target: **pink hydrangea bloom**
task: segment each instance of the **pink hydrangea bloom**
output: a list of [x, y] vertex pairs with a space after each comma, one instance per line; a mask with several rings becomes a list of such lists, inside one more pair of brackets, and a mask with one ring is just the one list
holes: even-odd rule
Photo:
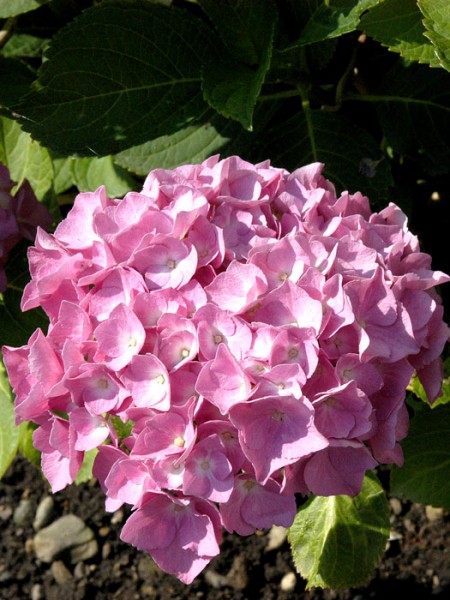
[[[41, 305], [51, 320], [47, 335], [38, 329], [23, 348], [4, 348], [4, 359], [14, 391], [17, 423], [29, 420], [36, 422], [35, 445], [41, 450], [43, 471], [56, 492], [74, 480], [86, 451], [99, 448], [93, 471], [105, 494], [107, 511], [129, 503], [133, 511], [122, 530], [122, 539], [150, 553], [160, 567], [188, 584], [218, 554], [222, 528], [245, 536], [274, 524], [290, 527], [296, 512], [295, 494], [358, 495], [366, 471], [384, 463], [402, 464], [401, 442], [409, 429], [404, 390], [416, 371], [432, 402], [439, 396], [442, 377], [441, 353], [450, 334], [435, 287], [450, 280], [446, 274], [432, 270], [430, 256], [421, 253], [417, 239], [408, 229], [405, 215], [393, 203], [379, 213], [372, 213], [367, 199], [359, 193], [340, 193], [322, 175], [323, 164], [313, 163], [290, 173], [267, 162], [254, 165], [235, 156], [220, 161], [216, 155], [200, 164], [150, 172], [140, 193], [132, 192], [120, 200], [107, 198], [104, 188], [77, 196], [72, 210], [51, 236], [40, 228], [29, 254], [31, 278], [21, 301], [24, 310]], [[23, 201], [19, 218], [23, 232], [34, 223]], [[5, 238], [16, 233], [19, 225], [3, 212]], [[9, 180], [4, 179], [0, 199], [9, 198]]]

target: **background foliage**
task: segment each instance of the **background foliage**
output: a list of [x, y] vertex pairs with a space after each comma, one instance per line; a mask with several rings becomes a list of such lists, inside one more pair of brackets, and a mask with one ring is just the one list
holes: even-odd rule
[[[56, 222], [67, 212], [75, 193], [106, 185], [109, 196], [120, 197], [139, 186], [143, 176], [156, 167], [171, 168], [184, 163], [201, 161], [212, 154], [237, 155], [254, 162], [270, 158], [273, 165], [291, 170], [310, 161], [325, 162], [325, 173], [340, 190], [363, 191], [377, 210], [392, 200], [404, 209], [425, 250], [434, 255], [434, 267], [450, 272], [445, 238], [449, 227], [450, 131], [450, 5], [447, 0], [190, 0], [153, 2], [149, 0], [1, 0], [0, 9], [0, 158], [18, 184], [28, 178], [39, 200], [49, 205]], [[351, 586], [367, 576], [383, 549], [388, 530], [386, 496], [374, 476], [369, 476], [359, 498], [311, 498], [301, 509], [290, 535], [296, 566], [312, 585]], [[412, 428], [405, 446], [405, 468], [393, 470], [392, 492], [413, 500], [450, 508], [448, 445], [450, 384], [447, 377], [438, 409], [411, 399]], [[20, 294], [27, 279], [26, 246], [17, 246], [7, 265], [9, 287], [0, 302], [0, 344], [24, 345], [36, 327], [47, 327], [41, 312], [20, 313]], [[32, 425], [13, 426], [12, 399], [4, 371], [0, 373], [0, 476], [5, 471], [18, 448], [32, 460], [38, 460], [31, 443]], [[418, 382], [411, 382], [411, 397], [426, 399]], [[314, 536], [304, 528], [307, 522], [315, 523]], [[79, 480], [90, 476], [86, 465]], [[363, 561], [352, 561], [352, 556], [365, 556]], [[364, 555], [360, 543], [372, 550]], [[444, 294], [447, 316], [450, 301]]]

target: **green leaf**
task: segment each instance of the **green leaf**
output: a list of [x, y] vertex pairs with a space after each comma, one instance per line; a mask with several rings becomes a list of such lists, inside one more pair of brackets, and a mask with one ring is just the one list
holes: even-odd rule
[[146, 2], [116, 0], [97, 4], [85, 11], [55, 35], [45, 55], [46, 59], [39, 71], [37, 83], [33, 92], [14, 109], [26, 129], [47, 146], [65, 155], [76, 153], [80, 155], [109, 155], [160, 136], [170, 134], [186, 126], [203, 112], [205, 107], [200, 85], [202, 64], [216, 53], [211, 32], [201, 20], [188, 11]]
[[[206, 65], [203, 72], [203, 92], [206, 101], [222, 115], [240, 122], [246, 130], [252, 130], [253, 112], [271, 61], [273, 40], [277, 15], [276, 9], [271, 0], [261, 3], [226, 0], [217, 3], [209, 0], [202, 0], [202, 5], [210, 10], [217, 28], [221, 34], [225, 44], [230, 48], [231, 53], [228, 57], [225, 49], [219, 53], [220, 57], [213, 57]], [[235, 34], [230, 33], [235, 29]]]
[[260, 156], [270, 156], [272, 164], [291, 170], [314, 161], [319, 161], [325, 164], [324, 174], [335, 184], [339, 191], [347, 190], [352, 193], [359, 191], [368, 196], [372, 203], [377, 204], [388, 196], [388, 189], [392, 182], [389, 164], [383, 157], [383, 153], [374, 140], [366, 131], [344, 117], [333, 112], [326, 112], [309, 109], [305, 112], [299, 113], [285, 122], [265, 132], [260, 144]]
[[93, 475], [92, 470], [95, 459], [98, 453], [98, 448], [94, 448], [85, 452], [82, 465], [75, 479], [75, 484], [79, 485], [88, 481], [92, 479]]
[[18, 448], [22, 455], [26, 458], [32, 463], [40, 467], [41, 463], [41, 453], [34, 447], [32, 438], [33, 434], [37, 427], [34, 423], [28, 422], [24, 422], [19, 425], [19, 446]]
[[[441, 396], [435, 400], [431, 406], [432, 409], [450, 402], [450, 359], [447, 359], [444, 365], [445, 369], [445, 374], [441, 390]], [[411, 380], [408, 388], [414, 395], [425, 403], [430, 406], [428, 397], [422, 384], [417, 376], [414, 376]]]
[[424, 25], [426, 29], [426, 35], [431, 41], [435, 49], [439, 59], [440, 65], [448, 71], [450, 71], [450, 5], [448, 0], [418, 0], [419, 7], [425, 17], [424, 21]]
[[394, 467], [391, 476], [391, 493], [414, 502], [429, 504], [437, 507], [450, 508], [450, 453], [449, 449], [450, 431], [450, 404], [438, 407], [434, 410], [424, 408], [416, 413], [412, 420], [407, 438], [402, 443], [404, 458], [404, 464], [402, 468]]
[[19, 432], [15, 424], [12, 392], [7, 377], [6, 371], [1, 360], [0, 361], [0, 454], [0, 479], [1, 479], [17, 453], [19, 438]]
[[35, 76], [31, 69], [19, 60], [12, 58], [5, 58], [0, 55], [0, 107], [3, 109], [2, 112], [9, 112], [4, 109], [17, 103], [18, 99], [29, 93], [32, 84], [35, 78]]
[[132, 172], [145, 177], [152, 169], [159, 168], [171, 169], [186, 163], [199, 163], [225, 146], [230, 140], [234, 138], [240, 128], [238, 124], [230, 121], [226, 121], [216, 113], [210, 110], [198, 123], [188, 126], [171, 135], [163, 136], [141, 145], [133, 147], [114, 156], [114, 161], [118, 164]]
[[383, 0], [330, 0], [322, 2], [314, 12], [302, 31], [299, 39], [295, 42], [294, 46], [309, 44], [337, 37], [356, 30], [359, 26], [361, 16], [366, 10], [370, 9], [379, 4]]
[[447, 173], [450, 162], [450, 139], [448, 135], [450, 128], [450, 76], [444, 71], [413, 63], [407, 67], [397, 64], [386, 76], [378, 92], [371, 95], [352, 97], [357, 99], [374, 103], [388, 144], [399, 154], [420, 162], [429, 173], [435, 175]]
[[111, 197], [121, 197], [134, 188], [136, 183], [126, 170], [114, 164], [113, 157], [109, 156], [104, 157], [84, 158], [72, 159], [70, 169], [74, 183], [80, 192], [94, 191], [102, 185], [106, 185], [107, 194]]
[[30, 336], [39, 326], [45, 333], [48, 326], [48, 319], [42, 309], [38, 308], [22, 312], [20, 306], [24, 286], [30, 279], [26, 254], [27, 243], [21, 242], [12, 249], [6, 267], [6, 272], [8, 283], [8, 288], [0, 297], [0, 320], [1, 324], [0, 331], [0, 345], [21, 346], [27, 343]]
[[276, 7], [272, 0], [266, 0], [262, 2], [258, 0], [199, 0], [200, 5], [214, 24], [223, 42], [234, 59], [249, 66], [257, 66], [265, 62], [268, 51], [272, 43], [274, 25], [277, 19], [277, 12]]
[[408, 60], [428, 64], [433, 67], [439, 67], [440, 63], [433, 46], [425, 36], [426, 30], [422, 21], [423, 16], [417, 4], [408, 0], [386, 0], [361, 17], [360, 28], [368, 35], [393, 51], [399, 53]]
[[44, 47], [48, 44], [49, 39], [36, 36], [24, 33], [14, 33], [1, 50], [4, 57], [34, 58], [40, 56]]
[[365, 477], [360, 495], [353, 498], [348, 496], [314, 497], [308, 500], [299, 510], [288, 536], [297, 570], [307, 581], [307, 588], [315, 586], [321, 587], [346, 588], [360, 585], [371, 576], [377, 563], [381, 558], [389, 533], [389, 508], [382, 486], [374, 475], [370, 474]]
[[27, 178], [38, 200], [49, 200], [53, 191], [53, 164], [48, 150], [32, 139], [30, 135], [22, 130], [18, 123], [4, 117], [0, 117], [0, 161], [8, 166], [11, 178], [19, 187]]
[[251, 131], [253, 127], [253, 115], [255, 107], [270, 61], [269, 56], [267, 62], [255, 71], [244, 65], [216, 60], [208, 65], [204, 71], [203, 89], [205, 100], [224, 117], [233, 119], [241, 123], [244, 128]]
[[36, 9], [45, 4], [51, 0], [1, 0], [0, 5], [0, 18], [7, 18], [31, 11]]
[[55, 177], [53, 183], [55, 195], [60, 195], [74, 185], [71, 166], [73, 161], [76, 160], [72, 157], [52, 157], [54, 172]]

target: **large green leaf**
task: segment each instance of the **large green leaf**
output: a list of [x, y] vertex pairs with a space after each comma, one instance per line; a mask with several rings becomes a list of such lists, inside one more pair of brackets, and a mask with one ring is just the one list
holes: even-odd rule
[[386, 0], [362, 16], [360, 25], [361, 29], [370, 36], [391, 50], [399, 53], [406, 59], [428, 64], [434, 67], [440, 67], [440, 62], [433, 46], [425, 36], [426, 30], [422, 21], [424, 17], [416, 3], [409, 0]]
[[426, 66], [414, 63], [407, 67], [397, 64], [386, 76], [378, 91], [372, 95], [355, 97], [360, 100], [373, 102], [376, 107], [387, 142], [397, 153], [419, 161], [432, 174], [447, 173], [450, 162], [450, 138], [448, 134], [450, 130], [450, 77], [447, 72], [440, 69], [430, 69]]
[[450, 509], [450, 403], [432, 410], [423, 405], [423, 410], [418, 410], [412, 420], [408, 436], [402, 443], [404, 455], [404, 464], [402, 468], [394, 467], [391, 477], [391, 493], [412, 501]]
[[19, 186], [27, 178], [38, 200], [48, 200], [52, 194], [53, 176], [53, 165], [48, 150], [32, 139], [28, 133], [24, 132], [17, 122], [4, 117], [0, 117], [0, 161], [8, 166], [12, 180]]
[[301, 32], [300, 36], [294, 45], [303, 45], [334, 38], [353, 31], [359, 28], [360, 19], [362, 14], [367, 10], [379, 4], [382, 0], [324, 0], [317, 8]]
[[209, 104], [223, 116], [237, 120], [248, 130], [252, 130], [255, 105], [270, 65], [277, 12], [272, 0], [262, 3], [253, 1], [245, 2], [233, 0], [224, 0], [217, 2], [202, 0], [202, 6], [208, 10], [225, 44], [232, 52], [227, 56], [226, 50], [219, 52], [220, 58], [215, 57], [206, 64], [203, 73], [203, 94]]
[[214, 24], [223, 42], [234, 59], [249, 66], [256, 66], [265, 61], [265, 57], [272, 43], [273, 30], [277, 17], [276, 7], [273, 0], [266, 0], [262, 2], [258, 0], [199, 0], [199, 3]]
[[45, 4], [51, 0], [1, 0], [0, 5], [0, 18], [6, 18], [18, 15], [27, 12], [34, 10]]
[[33, 92], [15, 109], [26, 129], [47, 146], [63, 154], [107, 155], [163, 135], [172, 133], [187, 125], [205, 110], [200, 84], [202, 63], [215, 54], [211, 32], [203, 22], [189, 11], [164, 6], [145, 1], [116, 0], [99, 4], [85, 11], [54, 36], [38, 75], [38, 81]]
[[307, 587], [321, 587], [346, 588], [359, 585], [369, 578], [382, 555], [389, 533], [389, 508], [382, 486], [374, 475], [367, 475], [364, 480], [361, 493], [354, 498], [347, 496], [313, 497], [300, 508], [288, 536], [297, 570], [307, 581]]
[[427, 31], [425, 35], [430, 39], [437, 53], [441, 66], [450, 71], [450, 3], [446, 0], [418, 0], [418, 4], [425, 17], [424, 22]]
[[13, 400], [11, 391], [4, 366], [0, 359], [0, 479], [1, 479], [17, 453], [19, 438], [19, 432], [15, 425], [14, 420]]
[[186, 163], [199, 163], [225, 146], [237, 133], [240, 128], [238, 124], [231, 121], [227, 121], [211, 110], [197, 123], [188, 126], [171, 135], [163, 136], [138, 146], [133, 147], [114, 156], [114, 161], [130, 171], [139, 175], [146, 176], [152, 169], [159, 168], [170, 169]]
[[319, 161], [325, 164], [324, 174], [337, 186], [339, 191], [347, 190], [351, 192], [360, 191], [367, 196], [376, 204], [387, 197], [392, 180], [388, 162], [382, 158], [383, 154], [375, 141], [367, 132], [344, 117], [333, 112], [326, 112], [309, 109], [305, 112], [299, 113], [284, 123], [265, 132], [260, 141], [260, 154], [270, 157], [273, 164], [291, 170], [314, 161]]
[[35, 77], [31, 69], [20, 61], [14, 58], [5, 58], [0, 55], [0, 109], [3, 114], [8, 114], [8, 107], [16, 103], [22, 97], [29, 92]]

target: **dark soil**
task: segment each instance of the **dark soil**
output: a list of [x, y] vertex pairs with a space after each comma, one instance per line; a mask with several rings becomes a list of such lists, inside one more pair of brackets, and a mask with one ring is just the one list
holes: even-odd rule
[[[56, 566], [40, 562], [34, 553], [32, 540], [35, 534], [32, 524], [36, 508], [40, 500], [49, 493], [48, 485], [34, 466], [18, 456], [0, 483], [0, 525], [1, 529], [0, 580], [0, 599], [65, 600], [124, 599], [174, 600], [178, 599], [237, 600], [251, 599], [272, 600], [304, 599], [313, 600], [362, 600], [370, 598], [404, 598], [409, 593], [421, 599], [450, 597], [450, 513], [435, 513], [418, 504], [403, 503], [392, 499], [392, 535], [382, 562], [374, 572], [373, 577], [364, 587], [348, 590], [305, 589], [305, 581], [298, 575], [295, 581], [292, 575], [295, 571], [286, 540], [278, 549], [267, 551], [268, 537], [266, 532], [244, 538], [228, 535], [224, 539], [221, 553], [189, 587], [182, 584], [174, 577], [161, 572], [148, 556], [121, 542], [119, 538], [121, 526], [127, 515], [120, 511], [112, 515], [103, 510], [104, 497], [98, 486], [89, 483], [78, 486], [73, 485], [55, 495], [55, 517], [72, 513], [82, 518], [95, 532], [99, 545], [98, 555], [86, 562], [75, 566], [58, 562], [64, 573], [58, 578]], [[18, 525], [13, 518], [15, 509], [22, 498], [30, 499], [32, 510], [27, 521]], [[292, 584], [289, 591], [283, 591], [289, 572]]]

